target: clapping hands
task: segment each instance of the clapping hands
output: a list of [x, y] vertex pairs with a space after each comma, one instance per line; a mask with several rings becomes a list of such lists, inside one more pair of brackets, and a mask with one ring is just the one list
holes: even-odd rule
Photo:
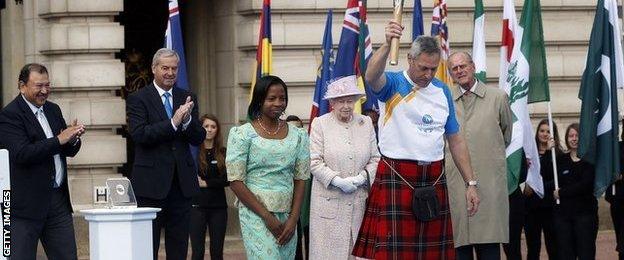
[[77, 119], [74, 119], [70, 125], [65, 129], [57, 136], [60, 144], [64, 145], [68, 143], [73, 143], [84, 134], [85, 130], [85, 126], [81, 124], [78, 124]]
[[178, 126], [184, 122], [188, 122], [188, 120], [190, 120], [191, 113], [193, 109], [194, 105], [194, 102], [192, 101], [190, 96], [187, 96], [185, 103], [182, 105], [177, 109], [172, 117], [173, 125]]

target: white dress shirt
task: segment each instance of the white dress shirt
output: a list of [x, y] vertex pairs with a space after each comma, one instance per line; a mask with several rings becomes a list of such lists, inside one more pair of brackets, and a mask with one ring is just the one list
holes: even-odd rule
[[[43, 130], [47, 138], [54, 138], [54, 135], [47, 119], [44, 112], [43, 107], [37, 107], [31, 103], [22, 95], [22, 97], [34, 114]], [[55, 173], [55, 186], [53, 187], [58, 187], [62, 184], [64, 171], [61, 159], [59, 154], [54, 154]]]
[[[154, 80], [153, 83], [158, 93], [162, 103], [165, 104], [165, 100], [164, 93], [169, 93], [169, 101], [172, 107], [172, 117], [175, 112], [173, 109], [173, 97], [172, 88], [167, 91], [164, 90], [160, 87], [158, 85]], [[182, 128], [184, 130], [186, 130], [192, 119], [192, 117], [189, 117], [188, 121], [183, 123]], [[174, 124], [173, 119], [171, 119], [171, 124], [175, 132], [179, 128]]]

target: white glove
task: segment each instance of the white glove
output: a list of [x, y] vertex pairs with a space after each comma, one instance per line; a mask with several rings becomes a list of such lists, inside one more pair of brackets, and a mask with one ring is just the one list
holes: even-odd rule
[[345, 193], [350, 193], [354, 192], [357, 188], [352, 182], [346, 179], [342, 178], [338, 176], [336, 176], [332, 179], [331, 184], [334, 186], [340, 189]]
[[357, 176], [353, 176], [345, 178], [345, 180], [347, 180], [351, 182], [354, 186], [358, 187], [364, 185], [366, 182], [366, 178], [361, 175], [355, 175]]

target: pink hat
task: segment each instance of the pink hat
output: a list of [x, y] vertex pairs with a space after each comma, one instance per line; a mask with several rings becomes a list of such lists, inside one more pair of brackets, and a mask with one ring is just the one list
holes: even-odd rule
[[332, 82], [328, 86], [327, 91], [324, 97], [325, 100], [341, 97], [348, 96], [361, 96], [366, 95], [357, 87], [357, 80], [355, 75], [351, 75], [353, 76], [348, 76], [340, 78]]

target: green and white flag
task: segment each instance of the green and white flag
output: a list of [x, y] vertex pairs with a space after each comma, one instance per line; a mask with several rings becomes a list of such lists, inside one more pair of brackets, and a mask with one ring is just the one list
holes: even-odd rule
[[617, 4], [614, 0], [599, 0], [596, 8], [596, 12], [590, 39], [589, 47], [585, 70], [583, 74], [579, 93], [579, 97], [582, 101], [580, 122], [579, 157], [595, 165], [595, 172], [594, 195], [599, 196], [604, 193], [608, 185], [614, 182], [620, 171], [618, 141], [618, 110], [616, 88], [624, 87], [624, 70], [621, 41], [621, 33], [619, 24]]
[[[505, 77], [500, 79], [499, 85], [507, 92], [513, 116], [512, 140], [506, 150], [508, 167], [508, 189], [517, 187], [523, 151], [530, 162], [526, 182], [539, 196], [543, 198], [544, 190], [540, 172], [539, 155], [533, 135], [533, 131], [528, 109], [528, 103], [550, 101], [549, 90], [543, 39], [541, 12], [539, 0], [525, 0], [520, 22], [513, 33], [514, 42]], [[506, 0], [505, 5], [509, 2], [513, 5], [513, 0]], [[510, 24], [514, 21], [509, 20], [506, 24]], [[505, 31], [503, 31], [503, 39], [505, 39]], [[507, 13], [508, 9], [503, 11]]]
[[475, 0], [474, 21], [473, 40], [473, 44], [472, 55], [475, 66], [475, 77], [482, 82], [486, 83], [486, 58], [485, 35], [484, 29], [485, 27], [485, 20], [484, 9], [482, 0]]

